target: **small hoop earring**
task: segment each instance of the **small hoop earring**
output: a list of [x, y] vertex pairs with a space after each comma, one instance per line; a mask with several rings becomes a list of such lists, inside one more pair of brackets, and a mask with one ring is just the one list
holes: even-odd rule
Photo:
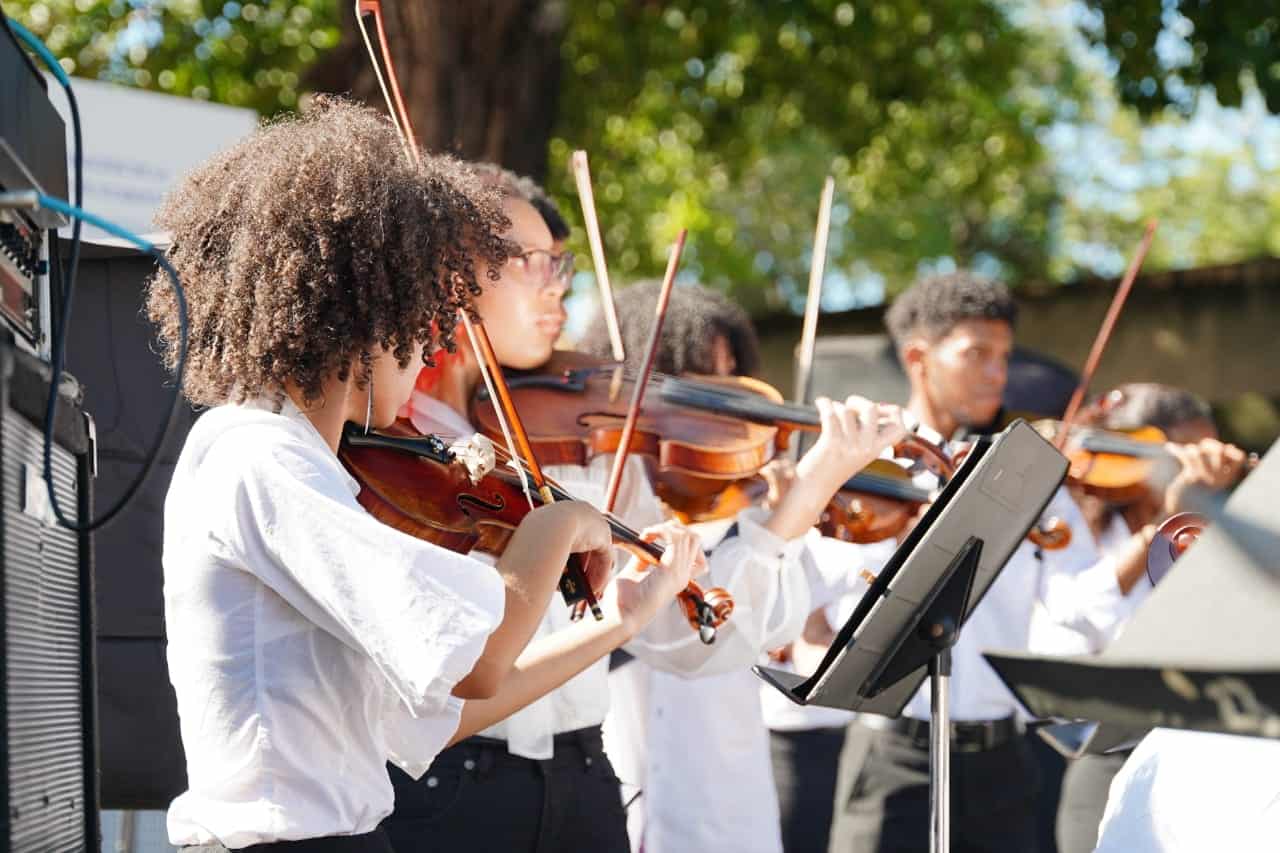
[[367, 403], [366, 418], [364, 426], [364, 434], [368, 435], [370, 431], [373, 406], [373, 382], [372, 373], [370, 373], [367, 385]]

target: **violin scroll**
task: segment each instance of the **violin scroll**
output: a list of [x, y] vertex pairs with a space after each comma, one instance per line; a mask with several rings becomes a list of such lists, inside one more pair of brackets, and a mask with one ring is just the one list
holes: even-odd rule
[[1158, 526], [1148, 551], [1147, 562], [1147, 573], [1149, 579], [1154, 586], [1166, 575], [1176, 560], [1189, 548], [1197, 542], [1209, 523], [1207, 518], [1197, 513], [1183, 512], [1171, 516]]
[[716, 629], [727, 621], [734, 609], [734, 603], [730, 593], [719, 587], [702, 590], [699, 585], [692, 581], [678, 599], [691, 626], [697, 630], [701, 641], [706, 644], [714, 643], [716, 635]]
[[1029, 531], [1027, 538], [1036, 546], [1044, 550], [1059, 550], [1068, 546], [1072, 540], [1072, 532], [1068, 522], [1056, 516], [1040, 520], [1038, 524]]

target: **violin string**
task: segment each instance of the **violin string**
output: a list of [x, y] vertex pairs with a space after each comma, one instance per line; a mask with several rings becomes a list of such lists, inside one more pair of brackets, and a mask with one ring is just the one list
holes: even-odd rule
[[[651, 546], [656, 556], [660, 557], [664, 550], [661, 545], [654, 543], [643, 543], [639, 532], [627, 525], [621, 518], [610, 512], [602, 512], [602, 514], [614, 530], [631, 543], [643, 544], [647, 547]], [[568, 492], [565, 488], [549, 477], [544, 477], [546, 483], [558, 500], [580, 500]], [[495, 445], [495, 455], [507, 466], [513, 469], [517, 469], [517, 463], [513, 461], [506, 449]], [[523, 469], [527, 464], [520, 460], [519, 465]], [[438, 437], [445, 438], [440, 433]]]
[[516, 452], [514, 439], [504, 412], [501, 399], [496, 392], [492, 377], [476, 336], [473, 323], [464, 309], [459, 309], [458, 314], [463, 321], [465, 330], [480, 368], [481, 375], [493, 405], [511, 460], [521, 460], [518, 466], [513, 461], [508, 463], [516, 470], [523, 491], [531, 509], [536, 506], [520, 454]]

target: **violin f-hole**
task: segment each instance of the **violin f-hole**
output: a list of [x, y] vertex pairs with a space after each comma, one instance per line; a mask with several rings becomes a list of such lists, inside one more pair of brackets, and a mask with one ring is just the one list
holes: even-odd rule
[[502, 512], [506, 507], [505, 501], [500, 494], [494, 493], [493, 501], [489, 502], [478, 496], [467, 493], [456, 496], [457, 503], [468, 516], [475, 517], [474, 510], [488, 511], [479, 514], [496, 514]]

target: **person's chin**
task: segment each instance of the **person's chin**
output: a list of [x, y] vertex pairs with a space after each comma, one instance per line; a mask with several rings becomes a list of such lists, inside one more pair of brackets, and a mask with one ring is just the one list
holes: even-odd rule
[[994, 420], [999, 413], [1001, 408], [1001, 402], [998, 398], [993, 404], [971, 407], [969, 415], [970, 426], [981, 426], [989, 424]]
[[507, 367], [518, 370], [533, 370], [542, 366], [549, 361], [553, 352], [553, 347], [549, 345], [542, 350], [523, 353], [506, 363]]

